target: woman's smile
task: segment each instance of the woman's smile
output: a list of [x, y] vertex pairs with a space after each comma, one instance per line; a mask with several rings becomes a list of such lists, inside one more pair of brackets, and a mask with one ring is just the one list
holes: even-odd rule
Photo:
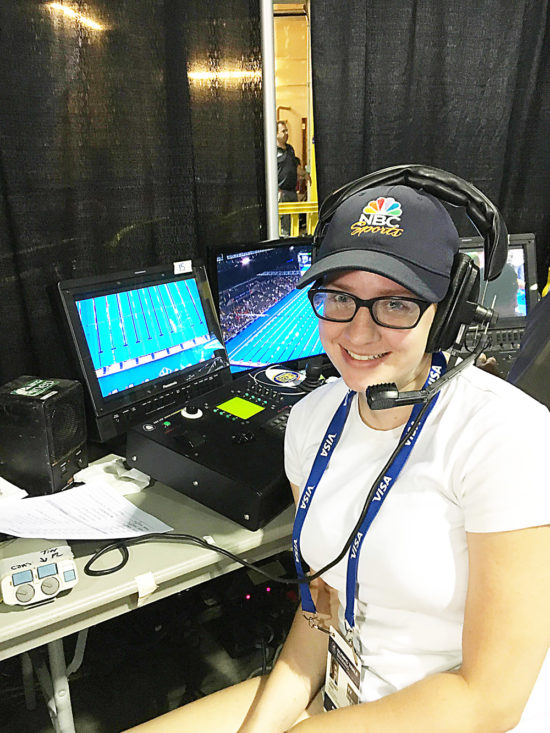
[[[390, 382], [395, 383], [399, 389], [415, 389], [422, 385], [429, 368], [430, 358], [426, 353], [426, 343], [435, 312], [435, 306], [429, 306], [416, 326], [412, 328], [398, 329], [377, 325], [367, 307], [359, 308], [352, 320], [347, 322], [319, 320], [319, 329], [321, 340], [327, 354], [349, 388], [363, 394], [370, 385]], [[382, 297], [415, 297], [413, 293], [392, 280], [370, 272], [358, 270], [340, 273], [328, 282], [330, 289], [348, 293], [365, 300]]]

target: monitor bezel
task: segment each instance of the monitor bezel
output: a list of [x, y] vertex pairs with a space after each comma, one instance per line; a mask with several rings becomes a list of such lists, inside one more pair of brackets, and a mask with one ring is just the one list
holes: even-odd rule
[[[523, 327], [527, 317], [540, 298], [538, 287], [535, 235], [532, 233], [508, 234], [508, 247], [522, 247], [524, 254], [524, 269], [526, 281], [525, 293], [527, 316], [499, 317], [495, 325], [488, 330], [494, 330]], [[484, 251], [484, 239], [480, 237], [460, 237], [460, 250]], [[482, 294], [485, 281], [481, 279], [480, 284], [480, 295]]]
[[[96, 417], [102, 417], [151, 399], [167, 390], [183, 387], [205, 373], [213, 373], [229, 368], [229, 360], [225, 348], [204, 264], [200, 261], [177, 263], [90, 277], [58, 282], [58, 290], [71, 343], [71, 350], [77, 361], [79, 372], [86, 385], [88, 397]], [[101, 391], [76, 304], [78, 300], [122, 292], [135, 288], [185, 280], [191, 278], [195, 279], [204, 310], [208, 328], [220, 341], [222, 349], [216, 350], [212, 359], [186, 368], [177, 373], [172, 373], [114, 394], [104, 396]]]

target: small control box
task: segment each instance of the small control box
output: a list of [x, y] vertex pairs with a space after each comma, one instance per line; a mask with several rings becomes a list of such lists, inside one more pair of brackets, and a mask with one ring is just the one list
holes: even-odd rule
[[3, 602], [10, 605], [32, 606], [53, 600], [58, 594], [73, 587], [78, 581], [77, 571], [72, 551], [65, 542], [54, 542], [45, 540], [15, 539], [6, 541], [0, 545], [0, 589]]

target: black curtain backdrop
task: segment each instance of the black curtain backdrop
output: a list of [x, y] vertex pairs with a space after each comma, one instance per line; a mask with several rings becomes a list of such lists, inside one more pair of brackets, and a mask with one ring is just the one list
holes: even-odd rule
[[[208, 249], [227, 242], [255, 242], [266, 238], [264, 147], [261, 40], [259, 0], [215, 0], [184, 2], [176, 0], [176, 4], [185, 7], [188, 48], [188, 66], [191, 73], [190, 83], [191, 111], [198, 211], [198, 221], [201, 243]], [[198, 81], [192, 77], [194, 72], [212, 74], [211, 80]], [[227, 73], [235, 75], [232, 79], [224, 78]]]
[[[193, 0], [99, 0], [61, 3], [81, 14], [82, 19], [72, 17], [43, 0], [12, 0], [0, 4], [0, 334], [0, 384], [23, 373], [41, 376], [74, 376], [53, 294], [58, 280], [132, 269], [206, 255], [207, 248], [227, 241], [258, 240], [265, 236], [261, 82], [253, 73], [261, 68], [258, 0], [228, 0], [223, 3]], [[238, 80], [221, 81], [218, 73], [228, 68], [251, 72]], [[186, 73], [197, 68], [211, 73], [205, 81], [195, 82]], [[86, 18], [101, 24], [102, 30], [87, 27]]]
[[[461, 0], [348, 0], [313, 0], [311, 4], [311, 27], [316, 156], [320, 200], [337, 187], [371, 171], [398, 164], [419, 163], [446, 169], [474, 183], [501, 208], [511, 233], [532, 232], [536, 234], [540, 287], [546, 282], [550, 239], [550, 48], [548, 0]], [[468, 237], [474, 230], [458, 220], [459, 232]]]

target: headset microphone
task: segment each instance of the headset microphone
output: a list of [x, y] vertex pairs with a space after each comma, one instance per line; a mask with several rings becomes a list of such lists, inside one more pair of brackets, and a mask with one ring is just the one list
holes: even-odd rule
[[395, 383], [386, 383], [369, 386], [366, 391], [366, 395], [369, 408], [373, 410], [382, 410], [401, 406], [418, 404], [427, 402], [449, 381], [467, 366], [476, 360], [488, 343], [484, 342], [474, 352], [451, 368], [441, 377], [436, 380], [427, 388], [415, 391], [399, 392]]
[[415, 391], [399, 392], [395, 383], [383, 383], [367, 387], [366, 395], [369, 408], [373, 410], [383, 410], [401, 406], [417, 404], [425, 401], [427, 390], [419, 390]]
[[[449, 381], [467, 366], [476, 360], [487, 346], [489, 342], [481, 336], [474, 351], [464, 359], [454, 365], [457, 356], [451, 356], [452, 366], [444, 375], [433, 382], [429, 387], [419, 390], [399, 392], [395, 383], [385, 383], [369, 386], [366, 391], [367, 402], [370, 409], [375, 410], [391, 409], [395, 407], [418, 404], [427, 402]], [[477, 304], [475, 321], [481, 321], [485, 323], [485, 330], [483, 336], [485, 336], [489, 327], [495, 325], [498, 317], [494, 311]]]

